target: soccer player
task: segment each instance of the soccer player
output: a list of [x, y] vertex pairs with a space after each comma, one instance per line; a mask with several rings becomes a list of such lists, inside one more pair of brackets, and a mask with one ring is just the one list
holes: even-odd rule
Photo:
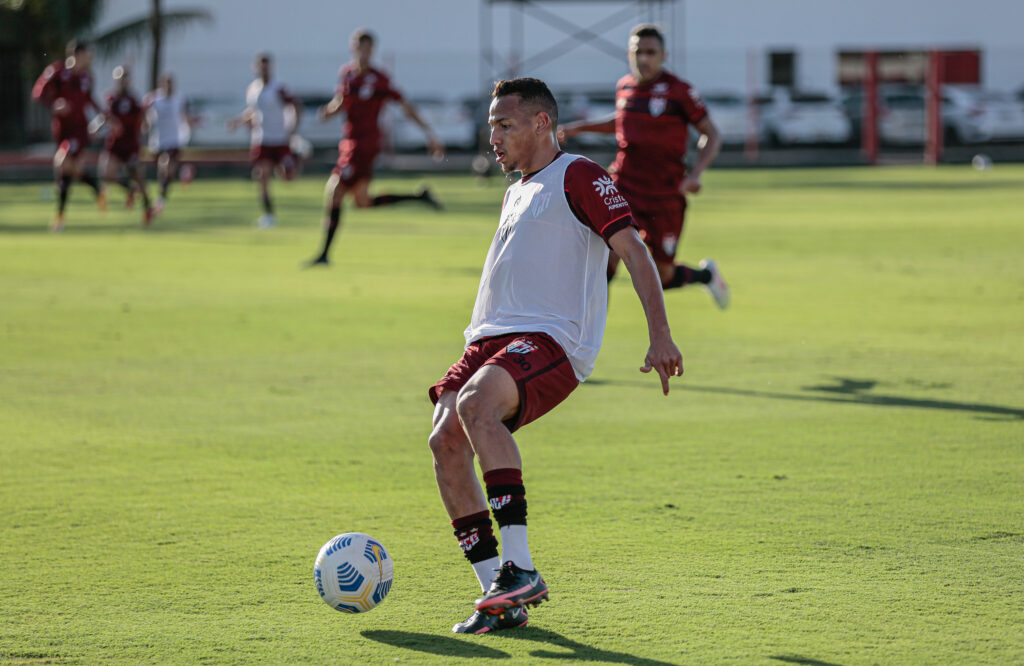
[[[142, 107], [132, 91], [129, 71], [124, 66], [116, 66], [112, 74], [115, 87], [105, 95], [103, 112], [93, 122], [90, 128], [95, 133], [104, 124], [109, 125], [103, 149], [99, 159], [99, 173], [105, 181], [119, 183], [127, 192], [126, 207], [132, 207], [136, 192], [140, 192], [143, 203], [143, 226], [150, 226], [154, 214], [146, 188], [143, 170], [139, 161], [140, 137], [144, 116]], [[123, 169], [127, 174], [121, 175]]]
[[268, 228], [277, 224], [269, 191], [269, 181], [275, 169], [279, 169], [282, 176], [287, 180], [291, 180], [295, 174], [296, 163], [289, 146], [291, 137], [297, 127], [301, 111], [298, 101], [288, 93], [282, 83], [272, 80], [272, 63], [270, 54], [259, 53], [254, 64], [256, 77], [246, 90], [246, 108], [240, 116], [229, 121], [228, 127], [231, 131], [244, 124], [250, 127], [251, 145], [252, 177], [259, 183], [263, 212], [256, 224], [261, 228]]
[[330, 248], [340, 224], [341, 205], [345, 195], [350, 194], [358, 208], [390, 205], [405, 201], [419, 201], [437, 210], [442, 206], [426, 187], [416, 194], [383, 194], [370, 198], [368, 189], [380, 143], [379, 114], [388, 101], [398, 102], [406, 116], [422, 129], [427, 139], [429, 152], [437, 159], [443, 158], [444, 149], [431, 128], [421, 119], [414, 106], [405, 99], [382, 71], [370, 66], [375, 40], [372, 34], [365, 30], [357, 30], [351, 37], [351, 50], [355, 60], [341, 67], [338, 84], [334, 97], [317, 112], [322, 121], [342, 112], [346, 114], [338, 159], [326, 186], [326, 217], [324, 221], [325, 235], [321, 253], [309, 265], [327, 265]]
[[[484, 591], [471, 618], [452, 627], [454, 633], [481, 633], [526, 625], [526, 605], [546, 600], [549, 590], [535, 567], [528, 544], [526, 524], [527, 511], [521, 457], [512, 433], [556, 407], [590, 374], [603, 338], [607, 311], [606, 270], [610, 246], [624, 261], [646, 314], [650, 343], [641, 372], [657, 371], [665, 394], [669, 392], [669, 377], [683, 373], [682, 357], [671, 336], [657, 270], [633, 223], [629, 206], [603, 168], [585, 158], [561, 152], [556, 137], [557, 105], [545, 83], [525, 77], [496, 83], [489, 112], [490, 143], [503, 172], [523, 174], [505, 193], [498, 227], [487, 255], [470, 324], [465, 332], [466, 352], [428, 392], [435, 407], [429, 440], [438, 487], [456, 536]], [[491, 514], [500, 528], [502, 555], [499, 560]], [[475, 476], [474, 457], [478, 459], [486, 488], [486, 495]]]
[[[189, 140], [191, 128], [198, 123], [199, 117], [189, 112], [186, 98], [179, 92], [175, 92], [175, 81], [173, 75], [166, 73], [159, 78], [157, 90], [148, 93], [144, 99], [143, 106], [147, 113], [147, 123], [149, 127], [149, 149], [157, 157], [158, 177], [160, 192], [155, 205], [156, 212], [162, 211], [165, 205], [171, 183], [177, 174], [181, 149]], [[184, 165], [181, 169], [181, 181], [187, 184], [191, 180], [193, 169], [191, 165]]]
[[[665, 290], [693, 284], [703, 284], [721, 309], [727, 308], [730, 300], [730, 291], [716, 263], [709, 259], [702, 260], [698, 267], [674, 263], [677, 247], [683, 228], [688, 195], [700, 192], [702, 175], [718, 154], [721, 144], [719, 134], [700, 96], [691, 85], [662, 68], [666, 57], [663, 34], [654, 25], [641, 25], [632, 29], [628, 44], [628, 56], [631, 72], [618, 81], [616, 95], [616, 111], [613, 116], [595, 122], [579, 121], [559, 128], [559, 139], [564, 140], [583, 132], [616, 133], [619, 150], [609, 170], [616, 185], [629, 202], [643, 238], [654, 258]], [[693, 168], [687, 173], [685, 159], [689, 124], [701, 133], [698, 154]], [[609, 280], [614, 275], [619, 259], [613, 252], [608, 269]]]
[[93, 188], [100, 208], [104, 210], [106, 203], [104, 190], [96, 177], [83, 172], [80, 161], [81, 155], [89, 141], [87, 109], [100, 110], [92, 96], [93, 85], [90, 68], [92, 57], [92, 51], [87, 43], [73, 40], [67, 44], [65, 60], [51, 63], [35, 82], [32, 92], [33, 99], [49, 108], [52, 112], [51, 129], [57, 148], [53, 161], [55, 178], [58, 194], [56, 215], [50, 226], [51, 231], [60, 232], [64, 229], [66, 203], [73, 179], [77, 179]]

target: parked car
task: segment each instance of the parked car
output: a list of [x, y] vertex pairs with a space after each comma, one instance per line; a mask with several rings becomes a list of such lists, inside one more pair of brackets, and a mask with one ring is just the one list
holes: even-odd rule
[[746, 100], [738, 94], [727, 92], [713, 92], [701, 95], [708, 109], [709, 115], [719, 132], [723, 145], [740, 145], [745, 143], [748, 137], [750, 118], [749, 108]]
[[[558, 91], [554, 93], [559, 109], [559, 124], [580, 121], [598, 121], [614, 115], [616, 110], [615, 90], [611, 89], [605, 89], [597, 91]], [[617, 145], [614, 133], [608, 134], [585, 133], [576, 136], [571, 141], [577, 146], [591, 148], [609, 148], [614, 149]]]
[[344, 114], [338, 115], [321, 122], [317, 115], [318, 109], [329, 102], [332, 97], [329, 93], [298, 93], [294, 96], [299, 100], [301, 108], [300, 120], [296, 131], [315, 148], [330, 148], [337, 145], [341, 137], [341, 130], [344, 119]]
[[245, 105], [244, 97], [237, 98], [227, 97], [201, 97], [189, 99], [189, 111], [199, 116], [199, 121], [191, 131], [190, 145], [204, 147], [224, 147], [237, 148], [250, 146], [250, 139], [248, 131], [241, 129], [232, 132], [227, 129], [228, 121], [242, 113]]
[[1024, 140], [1024, 107], [1009, 94], [954, 86], [944, 86], [942, 92], [943, 112], [943, 122], [947, 140], [968, 143], [992, 141]]
[[758, 98], [761, 133], [770, 144], [781, 145], [824, 143], [844, 143], [850, 140], [851, 124], [836, 99], [826, 93], [801, 91], [777, 88], [768, 95]]
[[[924, 98], [919, 89], [905, 87], [880, 89], [878, 96], [878, 134], [880, 144], [902, 146], [923, 144], [925, 137], [925, 107]], [[842, 105], [851, 121], [852, 131], [852, 139], [858, 143], [861, 139], [863, 130], [864, 98], [862, 90], [855, 89], [843, 96]]]
[[[466, 150], [475, 149], [477, 144], [477, 125], [472, 113], [473, 109], [469, 102], [438, 97], [417, 97], [408, 99], [416, 108], [419, 115], [432, 129], [448, 150]], [[425, 149], [427, 141], [422, 129], [407, 117], [397, 104], [389, 104], [382, 120], [385, 131], [390, 135], [395, 151], [413, 151]]]

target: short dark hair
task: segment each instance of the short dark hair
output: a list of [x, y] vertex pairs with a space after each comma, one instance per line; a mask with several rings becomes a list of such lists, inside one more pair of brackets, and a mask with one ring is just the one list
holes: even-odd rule
[[352, 35], [351, 41], [360, 44], [364, 42], [369, 42], [371, 45], [375, 43], [376, 39], [372, 32], [366, 29], [357, 29]]
[[650, 37], [657, 38], [663, 50], [665, 46], [664, 35], [658, 27], [652, 24], [640, 24], [633, 28], [630, 33], [630, 38], [635, 37], [639, 38]]
[[256, 62], [268, 62], [268, 63], [272, 61], [272, 56], [268, 51], [263, 51], [256, 54]]
[[65, 51], [66, 55], [71, 56], [86, 51], [90, 49], [90, 44], [84, 40], [72, 39], [67, 42]]
[[501, 80], [496, 82], [492, 93], [492, 99], [513, 94], [520, 96], [521, 101], [535, 105], [550, 116], [553, 127], [557, 126], [558, 118], [557, 102], [546, 84], [541, 80], [534, 78], [515, 78], [517, 79]]

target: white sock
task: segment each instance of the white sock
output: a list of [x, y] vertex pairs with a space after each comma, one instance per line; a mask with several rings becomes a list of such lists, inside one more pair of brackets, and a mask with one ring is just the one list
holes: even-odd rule
[[484, 592], [488, 591], [492, 582], [496, 575], [497, 571], [500, 567], [502, 561], [497, 557], [494, 557], [472, 564], [473, 567], [482, 589]]
[[535, 570], [529, 550], [526, 525], [509, 525], [500, 527], [502, 554], [502, 561], [512, 561], [521, 569], [529, 571]]

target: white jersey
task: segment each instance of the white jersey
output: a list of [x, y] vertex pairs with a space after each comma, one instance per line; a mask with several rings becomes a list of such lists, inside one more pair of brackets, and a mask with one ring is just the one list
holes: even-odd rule
[[[594, 230], [606, 228], [604, 222], [582, 221], [570, 207], [566, 194], [566, 170], [578, 159], [601, 175], [604, 171], [578, 155], [562, 154], [548, 166], [509, 187], [502, 208], [500, 223], [487, 255], [471, 322], [465, 332], [467, 344], [481, 338], [512, 333], [542, 332], [550, 335], [564, 349], [578, 380], [583, 381], [591, 373], [603, 339], [607, 312], [607, 267], [609, 250], [604, 239]], [[610, 214], [631, 220], [626, 202], [618, 196], [614, 204], [596, 202], [602, 209], [619, 208]], [[596, 195], [589, 175], [584, 182], [587, 196], [597, 199]]]
[[285, 101], [287, 94], [281, 84], [275, 81], [264, 83], [262, 79], [256, 79], [248, 87], [246, 93], [246, 104], [252, 114], [251, 145], [256, 146], [285, 146], [289, 144], [290, 131], [295, 125], [294, 111]]
[[150, 98], [147, 113], [147, 120], [149, 124], [149, 147], [152, 152], [156, 153], [179, 148], [187, 144], [190, 137], [190, 128], [187, 120], [185, 108], [186, 104], [184, 97], [179, 92], [167, 97], [163, 90], [158, 90]]

